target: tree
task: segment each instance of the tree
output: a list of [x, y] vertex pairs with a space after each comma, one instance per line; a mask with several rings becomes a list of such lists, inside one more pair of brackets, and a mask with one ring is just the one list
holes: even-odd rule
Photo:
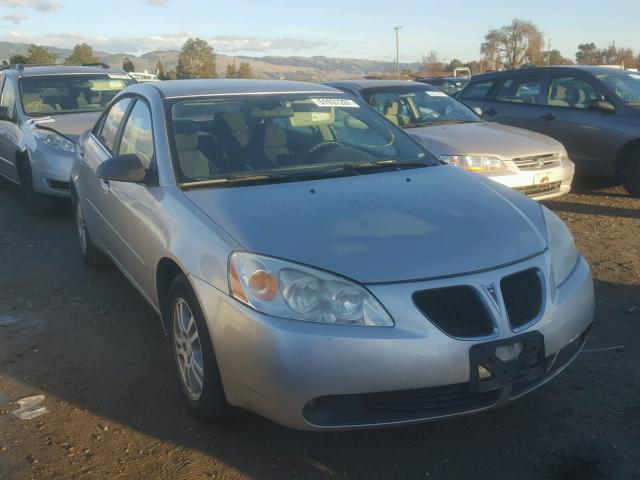
[[500, 35], [500, 30], [492, 29], [485, 36], [484, 41], [481, 45], [481, 52], [483, 60], [488, 64], [488, 69], [492, 70], [496, 70], [500, 61], [499, 49]]
[[449, 72], [454, 72], [456, 68], [464, 67], [465, 66], [461, 60], [457, 59], [452, 59], [449, 63], [449, 64], [444, 67], [444, 71]]
[[22, 54], [15, 54], [10, 56], [9, 63], [12, 64], [27, 64], [28, 62], [28, 57]]
[[253, 78], [253, 72], [251, 67], [249, 63], [247, 62], [242, 62], [239, 67], [236, 76], [236, 78], [247, 79]]
[[32, 44], [28, 48], [27, 63], [41, 65], [53, 64], [57, 61], [57, 56], [44, 47]]
[[573, 63], [570, 59], [564, 58], [559, 50], [552, 50], [548, 52], [545, 52], [544, 59], [544, 63], [547, 64], [547, 56], [548, 58], [548, 65], [569, 65]]
[[627, 47], [617, 48], [614, 42], [606, 48], [600, 50], [593, 42], [579, 45], [576, 54], [576, 60], [578, 64], [595, 65], [620, 65], [626, 68], [637, 68], [640, 64], [640, 59], [637, 59], [633, 50]]
[[432, 73], [442, 72], [444, 68], [443, 62], [438, 52], [434, 50], [430, 50], [427, 54], [422, 56], [422, 69], [427, 72]]
[[165, 70], [165, 68], [162, 62], [160, 61], [159, 60], [156, 66], [156, 74], [158, 79], [161, 80], [167, 80], [167, 74]]
[[131, 61], [129, 57], [124, 57], [122, 67], [125, 72], [134, 72], [135, 70], [135, 66], [133, 62]]
[[225, 78], [236, 78], [237, 74], [237, 68], [235, 63], [236, 62], [227, 64]]
[[176, 73], [178, 78], [182, 79], [201, 78], [217, 78], [216, 65], [216, 56], [211, 46], [204, 40], [198, 38], [194, 38], [186, 41], [179, 56]]
[[485, 37], [485, 42], [483, 46], [487, 45], [486, 51], [490, 53], [492, 48], [495, 48], [495, 53], [507, 69], [515, 69], [527, 64], [531, 64], [535, 65], [540, 63], [543, 57], [542, 50], [543, 39], [542, 34], [532, 22], [515, 18], [510, 25], [504, 26], [497, 30], [491, 30]]
[[76, 44], [72, 52], [65, 60], [65, 65], [79, 65], [86, 64], [95, 63], [99, 62], [99, 58], [95, 55], [91, 46], [86, 43]]

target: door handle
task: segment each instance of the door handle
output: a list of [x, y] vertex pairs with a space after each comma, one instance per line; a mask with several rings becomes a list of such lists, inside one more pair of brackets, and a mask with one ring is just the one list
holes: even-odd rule
[[107, 193], [110, 191], [110, 185], [108, 180], [105, 180], [101, 179], [100, 182], [101, 182], [101, 186], [104, 192]]
[[546, 121], [550, 121], [555, 119], [556, 118], [553, 114], [549, 113], [546, 114], [541, 116], [540, 118]]
[[494, 109], [493, 108], [484, 112], [486, 115], [493, 116], [497, 114], [498, 112]]

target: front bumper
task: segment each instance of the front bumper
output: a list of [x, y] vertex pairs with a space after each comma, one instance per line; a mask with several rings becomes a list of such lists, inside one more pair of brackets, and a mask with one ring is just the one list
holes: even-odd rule
[[564, 195], [570, 192], [575, 170], [575, 165], [569, 160], [563, 160], [560, 165], [550, 168], [525, 170], [521, 170], [511, 162], [505, 162], [508, 167], [508, 171], [504, 172], [490, 172], [482, 174], [495, 181], [505, 185], [537, 200], [546, 200]]
[[[588, 265], [581, 256], [570, 277], [558, 288], [544, 282], [544, 309], [535, 323], [517, 331], [512, 330], [500, 307], [487, 298], [486, 302], [496, 323], [496, 331], [488, 337], [462, 340], [447, 335], [427, 319], [413, 304], [411, 297], [414, 291], [457, 285], [470, 285], [486, 296], [483, 286], [500, 283], [501, 278], [533, 267], [549, 273], [549, 252], [534, 258], [496, 270], [447, 279], [367, 286], [395, 319], [393, 328], [355, 327], [314, 324], [274, 318], [254, 311], [196, 278], [191, 279], [204, 311], [212, 338], [227, 398], [231, 404], [254, 411], [278, 423], [297, 429], [316, 430], [359, 428], [414, 423], [471, 413], [503, 404], [533, 389], [556, 374], [573, 360], [582, 347], [594, 313], [593, 285]], [[383, 412], [363, 417], [356, 411], [352, 400], [362, 396], [399, 394], [436, 388], [441, 400], [468, 390], [470, 379], [469, 348], [476, 343], [510, 338], [528, 331], [539, 331], [544, 336], [546, 378], [531, 385], [515, 385], [493, 393], [480, 403], [451, 401], [440, 402], [452, 408], [431, 411], [417, 409], [404, 416], [391, 416]], [[341, 400], [337, 403], [327, 402], [326, 398]]]
[[31, 161], [32, 174], [34, 190], [40, 193], [48, 195], [66, 198], [70, 197], [70, 174], [74, 159], [74, 154], [60, 151], [42, 146], [38, 145], [39, 148], [29, 153]]

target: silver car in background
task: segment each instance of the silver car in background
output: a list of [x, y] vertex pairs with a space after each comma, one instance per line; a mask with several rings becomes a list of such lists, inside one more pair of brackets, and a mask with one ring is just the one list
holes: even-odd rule
[[367, 103], [408, 132], [426, 146], [429, 151], [444, 161], [486, 176], [538, 200], [554, 198], [569, 193], [574, 175], [575, 167], [561, 143], [550, 137], [527, 130], [484, 121], [477, 113], [433, 86], [406, 81], [354, 80], [328, 82], [327, 84], [340, 89]]
[[171, 340], [180, 389], [189, 411], [204, 421], [227, 417], [230, 406], [246, 408], [289, 427], [312, 430], [359, 428], [420, 422], [481, 411], [510, 402], [543, 384], [567, 366], [581, 351], [594, 316], [594, 295], [589, 266], [577, 250], [567, 226], [547, 208], [499, 184], [437, 160], [415, 140], [362, 103], [326, 86], [292, 82], [224, 80], [188, 80], [130, 86], [116, 98], [93, 129], [82, 137], [71, 186], [83, 259], [91, 266], [110, 258], [159, 314]]
[[55, 198], [69, 198], [69, 175], [76, 152], [76, 143], [80, 135], [92, 127], [103, 110], [122, 89], [136, 82], [123, 71], [100, 64], [89, 66], [50, 66], [6, 65], [0, 68], [0, 84], [2, 88], [0, 96], [0, 176], [20, 185], [27, 205], [33, 214], [39, 215], [51, 212]]

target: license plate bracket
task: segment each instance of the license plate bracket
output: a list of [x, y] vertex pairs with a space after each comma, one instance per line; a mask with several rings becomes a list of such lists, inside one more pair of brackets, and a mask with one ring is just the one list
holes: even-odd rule
[[[523, 382], [527, 382], [543, 378], [545, 373], [544, 365], [545, 359], [544, 337], [540, 332], [534, 331], [503, 340], [475, 344], [469, 349], [470, 363], [470, 387], [472, 391], [480, 393], [502, 388]], [[490, 373], [489, 378], [481, 378], [481, 367]]]

